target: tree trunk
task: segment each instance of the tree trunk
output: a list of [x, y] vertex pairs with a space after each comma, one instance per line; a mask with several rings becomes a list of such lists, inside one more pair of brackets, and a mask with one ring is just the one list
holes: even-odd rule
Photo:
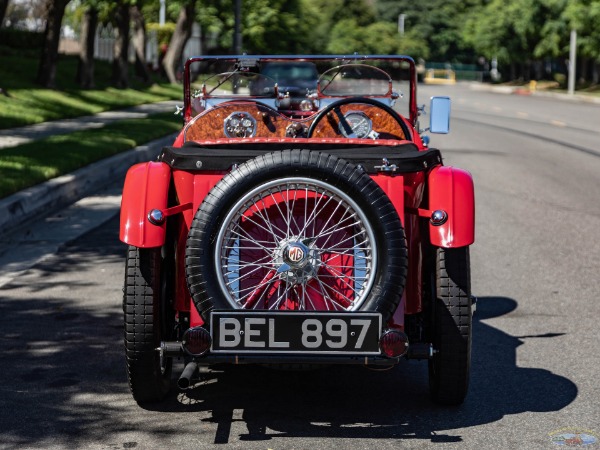
[[114, 16], [116, 36], [114, 46], [114, 57], [112, 73], [112, 82], [115, 87], [120, 88], [126, 88], [129, 86], [128, 71], [128, 60], [129, 38], [130, 22], [129, 5], [119, 2]]
[[94, 52], [96, 33], [98, 22], [98, 12], [95, 8], [90, 7], [85, 12], [81, 27], [80, 38], [80, 44], [79, 61], [76, 78], [77, 83], [84, 89], [94, 88]]
[[9, 0], [0, 0], [0, 29], [3, 25], [5, 16]]
[[578, 83], [583, 84], [587, 83], [588, 77], [587, 79], [589, 66], [588, 63], [590, 62], [588, 58], [581, 58], [580, 61], [580, 65], [578, 73], [577, 72], [578, 78]]
[[150, 80], [150, 76], [147, 65], [147, 62], [145, 58], [146, 42], [146, 30], [144, 17], [138, 6], [133, 6], [130, 11], [131, 17], [133, 24], [133, 44], [135, 51], [135, 74], [147, 84]]
[[46, 4], [46, 25], [44, 35], [44, 41], [36, 81], [41, 85], [45, 87], [51, 88], [55, 87], [56, 68], [57, 64], [61, 25], [66, 6], [70, 0], [48, 0]]
[[176, 74], [181, 64], [181, 60], [185, 46], [192, 32], [192, 27], [195, 17], [195, 8], [196, 0], [190, 0], [180, 11], [175, 30], [171, 38], [168, 49], [163, 60], [163, 66], [170, 83], [177, 83], [177, 78]]

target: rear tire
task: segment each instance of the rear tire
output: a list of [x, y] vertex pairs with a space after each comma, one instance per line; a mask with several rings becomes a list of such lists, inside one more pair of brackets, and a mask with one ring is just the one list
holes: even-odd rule
[[432, 323], [431, 336], [435, 353], [429, 361], [429, 380], [431, 397], [434, 402], [446, 405], [457, 405], [463, 402], [468, 391], [471, 351], [472, 321], [472, 307], [470, 279], [469, 247], [452, 249], [436, 248], [435, 253], [435, 265], [432, 275], [432, 306], [430, 316]]
[[173, 311], [166, 303], [166, 279], [163, 260], [160, 248], [144, 249], [129, 246], [127, 254], [124, 297], [125, 346], [127, 369], [130, 389], [135, 400], [139, 403], [155, 402], [163, 399], [170, 389], [172, 368], [172, 358], [161, 358], [160, 352], [156, 350], [162, 340], [166, 340], [173, 327]]

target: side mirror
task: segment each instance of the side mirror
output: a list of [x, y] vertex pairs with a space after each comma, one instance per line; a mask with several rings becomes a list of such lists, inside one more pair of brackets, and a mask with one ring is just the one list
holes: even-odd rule
[[436, 96], [431, 98], [430, 109], [430, 126], [429, 132], [434, 133], [445, 134], [449, 133], [450, 123], [450, 97], [441, 97]]

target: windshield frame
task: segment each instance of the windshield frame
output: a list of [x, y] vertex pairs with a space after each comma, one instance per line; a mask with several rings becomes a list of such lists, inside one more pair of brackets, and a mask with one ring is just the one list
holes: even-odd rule
[[416, 94], [417, 79], [415, 62], [411, 57], [403, 55], [361, 55], [356, 54], [352, 55], [236, 55], [204, 56], [192, 57], [187, 60], [184, 67], [184, 106], [183, 110], [184, 122], [186, 125], [192, 118], [191, 91], [191, 65], [198, 62], [206, 62], [210, 64], [221, 61], [230, 61], [242, 68], [255, 66], [258, 63], [274, 62], [297, 61], [304, 61], [311, 62], [328, 61], [335, 62], [339, 65], [356, 64], [379, 61], [392, 63], [395, 62], [408, 64], [409, 74], [409, 120], [414, 127], [417, 124], [418, 114]]

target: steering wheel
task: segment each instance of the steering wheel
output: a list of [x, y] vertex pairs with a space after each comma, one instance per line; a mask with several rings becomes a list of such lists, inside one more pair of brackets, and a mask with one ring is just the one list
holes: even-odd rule
[[326, 115], [332, 111], [336, 113], [341, 125], [345, 130], [347, 135], [351, 135], [352, 129], [339, 108], [344, 105], [348, 104], [357, 103], [372, 105], [384, 110], [387, 113], [395, 119], [402, 129], [405, 139], [409, 139], [410, 133], [406, 124], [399, 114], [392, 108], [378, 101], [371, 98], [361, 97], [348, 97], [336, 101], [323, 108], [315, 117], [307, 132], [307, 137], [311, 138], [317, 126]]

